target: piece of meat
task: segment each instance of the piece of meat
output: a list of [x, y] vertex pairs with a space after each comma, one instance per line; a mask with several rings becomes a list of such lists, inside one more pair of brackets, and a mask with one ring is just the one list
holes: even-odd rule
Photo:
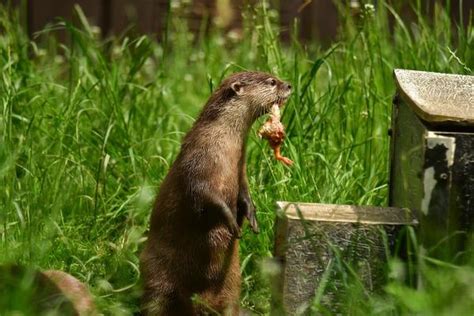
[[269, 118], [260, 129], [257, 134], [262, 138], [268, 140], [269, 143], [274, 152], [275, 158], [280, 161], [286, 165], [291, 166], [294, 162], [288, 158], [281, 155], [281, 146], [286, 135], [285, 134], [284, 127], [280, 120], [280, 108], [278, 104], [274, 104], [271, 109]]

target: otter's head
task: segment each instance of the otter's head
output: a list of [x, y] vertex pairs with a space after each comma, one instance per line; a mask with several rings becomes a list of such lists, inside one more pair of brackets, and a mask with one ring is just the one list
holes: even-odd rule
[[236, 101], [246, 104], [251, 112], [255, 113], [256, 117], [265, 114], [269, 112], [273, 104], [277, 103], [281, 107], [288, 98], [291, 92], [291, 85], [270, 74], [261, 72], [240, 72], [230, 76], [222, 83], [221, 87], [225, 89], [230, 89], [230, 96]]
[[232, 75], [225, 79], [219, 87], [214, 92], [208, 101], [201, 114], [200, 120], [211, 122], [218, 119], [233, 120], [241, 117], [246, 123], [251, 123], [260, 116], [267, 113], [271, 110], [272, 105], [276, 103], [282, 106], [289, 96], [291, 92], [291, 85], [282, 81], [276, 77], [270, 74], [261, 72], [239, 72]]

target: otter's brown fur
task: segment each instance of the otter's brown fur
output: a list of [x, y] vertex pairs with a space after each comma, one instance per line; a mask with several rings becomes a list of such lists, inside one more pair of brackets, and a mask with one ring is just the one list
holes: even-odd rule
[[73, 304], [74, 308], [78, 315], [85, 316], [97, 315], [96, 309], [93, 298], [88, 289], [86, 285], [71, 275], [65, 272], [58, 270], [48, 270], [41, 273], [56, 285], [62, 295]]
[[[47, 314], [88, 316], [97, 315], [97, 311], [94, 302], [93, 298], [86, 285], [71, 275], [62, 271], [56, 270], [39, 271], [39, 270], [14, 264], [0, 265], [0, 294], [9, 293], [14, 293], [17, 295], [16, 300], [20, 299], [24, 306], [24, 313], [34, 315], [43, 315]], [[11, 308], [10, 303], [0, 299], [0, 310], [7, 312]]]
[[291, 86], [269, 74], [260, 72], [241, 72], [229, 76], [212, 95], [191, 129], [184, 138], [181, 150], [161, 186], [153, 209], [147, 243], [141, 255], [141, 271], [144, 282], [143, 311], [149, 315], [200, 315], [212, 312], [235, 315], [239, 313], [240, 273], [238, 250], [238, 240], [244, 216], [248, 219], [253, 230], [258, 231], [254, 207], [249, 194], [245, 162], [245, 142], [252, 123], [261, 115], [268, 112], [274, 102], [282, 103], [290, 94]]

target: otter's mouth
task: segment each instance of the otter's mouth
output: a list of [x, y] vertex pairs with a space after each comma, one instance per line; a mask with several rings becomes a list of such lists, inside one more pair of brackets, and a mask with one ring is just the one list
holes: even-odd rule
[[263, 115], [268, 114], [270, 113], [273, 105], [277, 104], [279, 108], [282, 108], [285, 104], [288, 99], [289, 96], [278, 96], [274, 101], [270, 102], [267, 104], [263, 104], [260, 108], [258, 115], [259, 116]]
[[266, 108], [267, 113], [269, 112], [274, 104], [277, 104], [281, 109], [284, 106], [288, 98], [287, 96], [285, 97], [279, 97], [274, 101], [269, 104], [268, 105]]
[[283, 107], [288, 98], [289, 97], [279, 97], [276, 102], [274, 104], [276, 103], [281, 108]]

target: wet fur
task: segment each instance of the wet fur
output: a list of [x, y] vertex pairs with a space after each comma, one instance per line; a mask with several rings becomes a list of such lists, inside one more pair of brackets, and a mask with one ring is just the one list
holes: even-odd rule
[[[240, 276], [238, 237], [229, 226], [229, 218], [224, 216], [219, 202], [231, 210], [233, 219], [241, 227], [244, 218], [248, 218], [253, 228], [257, 230], [254, 208], [248, 190], [245, 162], [245, 141], [251, 125], [259, 116], [268, 111], [273, 103], [288, 96], [291, 87], [269, 74], [257, 72], [236, 73], [226, 79], [210, 98], [192, 128], [184, 138], [181, 150], [161, 186], [152, 212], [150, 230], [145, 248], [141, 255], [141, 271], [144, 282], [143, 311], [149, 315], [200, 315], [216, 312], [222, 314], [237, 315], [239, 310]], [[277, 81], [276, 87], [268, 83], [272, 80]]]

